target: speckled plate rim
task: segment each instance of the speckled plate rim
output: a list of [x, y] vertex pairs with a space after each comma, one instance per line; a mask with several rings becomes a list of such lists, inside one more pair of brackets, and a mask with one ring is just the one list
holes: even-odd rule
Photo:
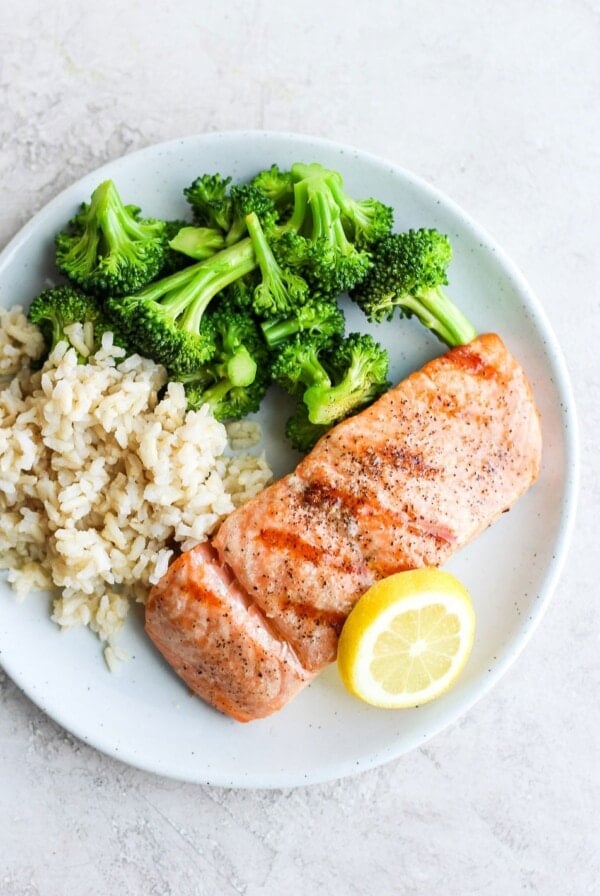
[[560, 412], [564, 441], [565, 463], [559, 521], [556, 529], [551, 560], [537, 586], [538, 591], [534, 609], [522, 623], [516, 633], [498, 654], [488, 672], [473, 686], [465, 689], [421, 729], [388, 740], [358, 759], [333, 757], [302, 772], [286, 769], [284, 764], [265, 773], [256, 770], [246, 773], [199, 765], [192, 773], [188, 767], [180, 771], [166, 759], [163, 763], [121, 743], [117, 747], [110, 734], [74, 718], [61, 703], [47, 697], [27, 666], [20, 665], [14, 656], [7, 656], [0, 636], [0, 662], [19, 688], [47, 714], [77, 737], [105, 753], [141, 769], [181, 780], [231, 787], [265, 788], [299, 786], [310, 783], [318, 783], [353, 774], [385, 763], [419, 746], [454, 722], [484, 696], [503, 675], [525, 647], [542, 618], [563, 569], [574, 527], [579, 481], [579, 440], [574, 398], [567, 368], [562, 351], [541, 304], [521, 272], [491, 236], [451, 199], [421, 178], [404, 168], [358, 148], [326, 139], [295, 133], [259, 131], [231, 131], [194, 135], [149, 146], [107, 163], [81, 178], [44, 206], [11, 240], [0, 255], [0, 283], [5, 268], [64, 203], [66, 196], [86, 196], [99, 180], [110, 177], [115, 166], [123, 161], [143, 165], [149, 158], [176, 153], [177, 148], [193, 140], [201, 148], [213, 148], [217, 145], [256, 143], [281, 145], [289, 142], [298, 149], [297, 158], [311, 150], [316, 158], [320, 151], [328, 155], [339, 153], [368, 167], [384, 170], [418, 192], [429, 202], [439, 206], [475, 237], [485, 251], [494, 255], [498, 264], [517, 291], [552, 359], [549, 371], [560, 399]]

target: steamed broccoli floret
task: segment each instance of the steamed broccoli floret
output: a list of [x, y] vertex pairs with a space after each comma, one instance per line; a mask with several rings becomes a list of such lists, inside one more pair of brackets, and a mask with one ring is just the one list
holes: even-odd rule
[[255, 313], [263, 317], [269, 317], [276, 315], [288, 314], [307, 300], [309, 292], [308, 285], [302, 276], [280, 266], [274, 255], [262, 225], [256, 213], [250, 213], [246, 219], [247, 227], [262, 277], [254, 289], [252, 303]]
[[330, 349], [326, 340], [316, 337], [296, 337], [282, 346], [273, 360], [272, 373], [273, 379], [292, 396], [300, 397], [307, 408], [310, 423], [329, 426], [341, 420], [370, 403], [388, 387], [387, 375], [389, 366], [389, 355], [369, 334], [352, 333]]
[[279, 237], [273, 249], [280, 263], [299, 270], [322, 295], [334, 296], [347, 291], [364, 279], [371, 266], [370, 247], [390, 231], [392, 223], [391, 209], [374, 200], [353, 200], [344, 191], [341, 175], [315, 162], [308, 165], [298, 162], [290, 168], [294, 186], [294, 201], [291, 216], [278, 227]]
[[253, 316], [236, 308], [231, 301], [224, 298], [210, 314], [210, 324], [213, 330], [218, 348], [215, 356], [218, 362], [225, 363], [227, 375], [236, 386], [250, 385], [256, 378], [259, 367], [262, 373], [268, 366], [268, 352], [260, 330]]
[[267, 348], [252, 314], [242, 312], [225, 299], [207, 317], [207, 324], [213, 332], [216, 349], [213, 359], [194, 372], [180, 378], [184, 384], [189, 408], [196, 409], [207, 403], [217, 420], [236, 419], [258, 410], [270, 379]]
[[209, 258], [159, 280], [136, 293], [125, 297], [111, 297], [106, 304], [111, 316], [118, 321], [137, 351], [164, 365], [174, 374], [192, 372], [213, 357], [215, 350], [214, 339], [210, 328], [204, 322], [205, 313], [212, 300], [230, 284], [253, 270], [256, 264], [252, 243], [246, 239], [213, 255]]
[[57, 266], [69, 279], [87, 291], [102, 294], [123, 294], [142, 288], [158, 274], [163, 264], [166, 250], [165, 222], [153, 219], [142, 219], [138, 207], [124, 204], [113, 181], [108, 179], [94, 190], [89, 204], [82, 204], [80, 212], [70, 221], [67, 229], [58, 233], [55, 240]]
[[[249, 214], [255, 214], [264, 232], [264, 243], [268, 243], [270, 268], [277, 262], [280, 268], [293, 272], [306, 280], [312, 292], [325, 297], [336, 297], [361, 281], [370, 269], [370, 249], [392, 227], [392, 210], [375, 199], [355, 200], [345, 192], [340, 174], [317, 163], [295, 163], [289, 171], [281, 171], [275, 164], [257, 174], [249, 183], [230, 186], [231, 180], [218, 174], [200, 176], [184, 192], [193, 209], [197, 226], [220, 229], [228, 246], [246, 236]], [[280, 314], [283, 309], [276, 307], [272, 310], [259, 299], [258, 314]]]
[[256, 187], [250, 184], [239, 184], [231, 187], [230, 194], [232, 213], [231, 223], [228, 231], [225, 236], [226, 243], [230, 245], [247, 235], [247, 217], [253, 214], [266, 232], [270, 231], [276, 221], [277, 215], [273, 201]]
[[317, 384], [325, 386], [331, 386], [330, 375], [322, 362], [328, 347], [327, 341], [318, 337], [297, 337], [285, 343], [277, 352], [273, 360], [271, 372], [273, 380], [292, 396], [301, 397], [308, 387]]
[[261, 327], [267, 343], [271, 348], [299, 333], [306, 333], [312, 336], [319, 335], [331, 340], [344, 335], [345, 325], [345, 317], [343, 311], [334, 300], [311, 298], [304, 304], [297, 306], [285, 317], [272, 318], [262, 322]]
[[226, 377], [216, 381], [211, 377], [207, 377], [204, 381], [199, 376], [195, 382], [191, 382], [185, 386], [188, 409], [197, 410], [207, 403], [212, 415], [219, 421], [240, 419], [251, 413], [258, 411], [266, 390], [266, 386], [263, 380], [255, 380], [247, 386], [235, 386], [231, 380]]
[[453, 254], [448, 237], [433, 229], [420, 229], [388, 235], [377, 245], [373, 257], [373, 267], [365, 279], [350, 291], [350, 296], [361, 308], [369, 320], [376, 322], [392, 318], [395, 310], [399, 310], [401, 316], [410, 317], [414, 315], [442, 341], [450, 347], [470, 342], [477, 334], [474, 328], [446, 294], [443, 288], [447, 283], [447, 268]]
[[219, 229], [223, 234], [227, 232], [231, 226], [232, 216], [231, 202], [228, 192], [231, 177], [223, 178], [219, 173], [214, 174], [205, 174], [195, 179], [183, 192], [192, 209], [195, 222], [200, 226]]
[[375, 198], [359, 199], [354, 199], [345, 191], [341, 175], [337, 172], [332, 172], [329, 181], [329, 186], [341, 213], [343, 226], [350, 240], [361, 248], [370, 248], [385, 236], [391, 232], [393, 224], [393, 209]]
[[261, 171], [251, 180], [252, 185], [260, 189], [273, 202], [280, 218], [287, 215], [292, 211], [294, 193], [293, 180], [291, 171], [281, 171], [277, 165], [273, 164], [270, 168]]
[[[85, 363], [89, 355], [93, 354], [100, 348], [103, 332], [113, 331], [113, 340], [115, 344], [126, 347], [126, 341], [114, 332], [114, 328], [106, 316], [98, 299], [69, 285], [60, 285], [45, 290], [32, 300], [27, 316], [31, 322], [39, 327], [45, 341], [47, 357], [60, 342], [67, 342], [77, 353], [79, 363]], [[81, 328], [76, 339], [75, 331], [70, 329], [77, 324], [81, 324]]]
[[[350, 237], [345, 228], [349, 220], [348, 215], [352, 207], [349, 199], [342, 208], [337, 197], [343, 194], [340, 175], [316, 163], [307, 164], [295, 163], [291, 169], [294, 186], [294, 201], [292, 214], [278, 229], [280, 237], [275, 247], [275, 253], [280, 263], [299, 270], [322, 295], [335, 296], [347, 291], [364, 279], [371, 265], [369, 252], [366, 248], [368, 228], [364, 227], [359, 241], [355, 239], [356, 231]], [[375, 227], [372, 235], [375, 242]]]
[[331, 428], [327, 425], [310, 423], [308, 413], [308, 409], [303, 402], [299, 402], [294, 411], [288, 419], [285, 428], [285, 434], [292, 446], [302, 453], [306, 453], [312, 449], [320, 437]]
[[294, 446], [307, 451], [329, 427], [365, 407], [382, 394], [389, 386], [387, 379], [389, 360], [387, 352], [367, 334], [353, 333], [330, 348], [323, 339], [298, 336], [283, 345], [274, 358], [272, 368], [272, 379], [292, 396], [299, 399], [299, 405], [287, 422], [286, 433]]
[[196, 179], [184, 192], [192, 208], [195, 221], [198, 226], [219, 230], [228, 246], [246, 237], [246, 216], [252, 212], [256, 213], [263, 226], [268, 229], [275, 223], [277, 215], [274, 203], [262, 190], [251, 184], [238, 184], [230, 187], [231, 177], [224, 178], [219, 174], [206, 174]]
[[260, 271], [257, 266], [254, 270], [232, 282], [225, 290], [226, 297], [233, 307], [246, 311], [254, 313], [253, 308], [254, 290], [260, 281]]
[[389, 367], [389, 357], [387, 351], [368, 334], [351, 333], [347, 338], [339, 342], [333, 349], [328, 359], [327, 364], [332, 376], [330, 386], [317, 381], [304, 391], [303, 400], [308, 409], [310, 423], [332, 425], [371, 403], [385, 391], [390, 385], [387, 379]]

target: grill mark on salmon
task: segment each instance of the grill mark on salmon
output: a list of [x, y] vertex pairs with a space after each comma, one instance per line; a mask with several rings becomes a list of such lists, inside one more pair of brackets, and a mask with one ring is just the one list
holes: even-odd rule
[[[526, 375], [498, 336], [489, 333], [428, 363], [364, 411], [331, 429], [294, 471], [233, 512], [222, 525], [209, 548], [204, 546], [178, 558], [151, 594], [145, 614], [151, 638], [193, 690], [226, 713], [243, 720], [264, 716], [281, 707], [324, 667], [335, 659], [339, 634], [345, 618], [360, 595], [378, 579], [404, 569], [441, 564], [480, 533], [521, 496], [538, 477], [541, 454], [540, 420]], [[201, 629], [189, 625], [188, 612], [203, 619]], [[224, 628], [219, 639], [210, 631]], [[200, 577], [199, 592], [191, 583]], [[219, 614], [227, 612], [227, 625]]]
[[[268, 545], [271, 550], [286, 551], [289, 556], [297, 561], [305, 561], [315, 565], [323, 561], [325, 554], [323, 549], [307, 543], [302, 537], [293, 533], [272, 529], [261, 529], [260, 536], [264, 544]], [[356, 568], [349, 557], [337, 556], [328, 557], [328, 561], [334, 566], [342, 569], [347, 572], [352, 573]]]
[[451, 354], [450, 361], [454, 366], [467, 372], [487, 379], [496, 376], [497, 372], [496, 366], [487, 362], [482, 356], [474, 347], [475, 343], [471, 343], [466, 345], [456, 347]]

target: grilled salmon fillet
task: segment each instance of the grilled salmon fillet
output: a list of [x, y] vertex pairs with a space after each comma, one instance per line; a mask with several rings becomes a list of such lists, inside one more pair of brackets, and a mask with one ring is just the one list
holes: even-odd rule
[[167, 661], [194, 692], [223, 712], [242, 722], [276, 711], [314, 676], [302, 667], [288, 642], [273, 630], [262, 614], [239, 587], [228, 570], [223, 568], [210, 545], [204, 543], [180, 556], [169, 568], [159, 584], [152, 592], [146, 611], [146, 630]]
[[[364, 591], [377, 580], [403, 569], [441, 565], [513, 505], [538, 476], [541, 457], [541, 432], [538, 412], [525, 373], [498, 336], [488, 333], [429, 362], [365, 410], [331, 429], [293, 471], [231, 514], [220, 527], [209, 549], [204, 546], [178, 559], [151, 593], [146, 609], [147, 633], [193, 690], [234, 718], [258, 718], [280, 707], [336, 657], [338, 637], [347, 614]], [[245, 606], [245, 612], [223, 618], [211, 590], [213, 577], [228, 584], [218, 590], [218, 602], [227, 605], [227, 589]], [[256, 645], [268, 652], [267, 642], [256, 638], [257, 622], [274, 639], [272, 667]], [[190, 626], [190, 615], [201, 614], [207, 629]], [[272, 689], [265, 682], [264, 675], [272, 677]]]

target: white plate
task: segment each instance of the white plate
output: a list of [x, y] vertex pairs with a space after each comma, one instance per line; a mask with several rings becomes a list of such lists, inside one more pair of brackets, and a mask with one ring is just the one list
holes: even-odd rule
[[[107, 672], [96, 637], [84, 629], [61, 633], [49, 620], [47, 597], [36, 594], [20, 605], [7, 585], [0, 582], [0, 659], [7, 673], [40, 708], [83, 741], [134, 766], [187, 781], [239, 787], [286, 787], [338, 778], [386, 762], [419, 745], [455, 720], [491, 688], [526, 644], [545, 609], [564, 560], [573, 523], [578, 471], [576, 425], [570, 386], [559, 347], [540, 306], [519, 272], [488, 236], [453, 203], [404, 169], [346, 146], [295, 135], [255, 132], [200, 135], [151, 147], [104, 166], [64, 191], [28, 223], [0, 256], [0, 302], [25, 304], [53, 278], [52, 238], [103, 178], [113, 178], [126, 201], [141, 205], [145, 215], [179, 217], [188, 211], [182, 191], [198, 174], [217, 171], [241, 180], [276, 161], [283, 168], [295, 161], [318, 161], [341, 172], [352, 196], [375, 196], [394, 206], [396, 228], [433, 226], [449, 234], [454, 248], [449, 291], [480, 332], [497, 331], [521, 361], [531, 380], [543, 420], [544, 454], [540, 480], [511, 511], [448, 565], [466, 584], [473, 596], [477, 614], [476, 642], [469, 663], [456, 687], [440, 700], [411, 711], [382, 711], [363, 705], [344, 692], [334, 665], [276, 716], [244, 725], [230, 721], [194, 698], [160, 658], [143, 634], [140, 615], [133, 614], [120, 641], [132, 658], [113, 674]], [[392, 376], [398, 380], [444, 349], [419, 323], [397, 320], [371, 329], [393, 352]], [[278, 475], [293, 466], [295, 457], [282, 447], [280, 414], [267, 407], [264, 417], [269, 434], [267, 448]], [[350, 309], [348, 328], [365, 327], [360, 312]]]

